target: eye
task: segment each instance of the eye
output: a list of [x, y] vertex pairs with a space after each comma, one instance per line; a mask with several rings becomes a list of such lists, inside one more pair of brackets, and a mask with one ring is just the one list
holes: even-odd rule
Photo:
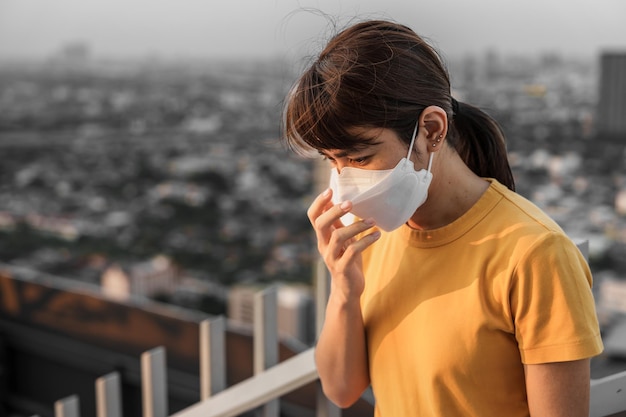
[[335, 159], [331, 157], [324, 155], [322, 155], [322, 159], [325, 161], [326, 161], [332, 165], [336, 164], [335, 163]]
[[327, 161], [332, 163], [334, 160], [334, 159], [330, 157], [324, 152], [320, 150], [321, 151], [318, 151], [319, 154], [322, 158], [322, 160]]
[[366, 164], [370, 156], [359, 156], [361, 157], [351, 158], [349, 159], [349, 163], [357, 165], [362, 165]]

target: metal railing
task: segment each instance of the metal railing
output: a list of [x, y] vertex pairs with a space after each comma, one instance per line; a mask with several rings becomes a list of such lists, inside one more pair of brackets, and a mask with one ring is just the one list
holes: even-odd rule
[[[224, 417], [237, 416], [252, 410], [257, 410], [257, 415], [264, 417], [280, 417], [280, 397], [310, 383], [319, 381], [314, 359], [314, 348], [309, 349], [279, 363], [279, 340], [277, 324], [277, 287], [270, 287], [255, 294], [254, 307], [253, 353], [254, 376], [231, 387], [226, 388], [226, 322], [223, 316], [200, 322], [200, 402], [175, 413], [170, 417]], [[141, 384], [143, 417], [168, 417], [166, 349], [162, 347], [157, 347], [141, 354]], [[117, 372], [112, 372], [97, 379], [95, 383], [97, 417], [122, 417], [121, 378]], [[54, 402], [55, 417], [80, 417], [80, 400], [75, 394]], [[339, 417], [342, 411], [327, 399], [318, 384], [315, 417]], [[319, 272], [316, 279], [316, 289], [317, 311], [322, 310], [328, 296], [328, 283], [324, 272]], [[317, 314], [316, 321], [323, 320], [323, 316]]]
[[[277, 304], [276, 288], [271, 287], [255, 295], [254, 352], [254, 375], [248, 379], [226, 388], [225, 318], [221, 317], [200, 323], [200, 385], [201, 401], [174, 414], [170, 417], [233, 417], [257, 409], [257, 415], [264, 417], [278, 417], [280, 413], [280, 397], [305, 385], [319, 380], [314, 361], [314, 349], [310, 348], [282, 362], [278, 363], [278, 338], [276, 314]], [[143, 417], [168, 417], [166, 355], [164, 347], [157, 347], [141, 354], [141, 377]], [[590, 417], [603, 417], [626, 411], [626, 371], [607, 377], [591, 381]], [[118, 373], [114, 372], [97, 379], [95, 383], [97, 417], [122, 417], [121, 379]], [[316, 276], [317, 328], [318, 334], [323, 320], [323, 313], [328, 294], [328, 280], [323, 264], [318, 263]], [[74, 395], [59, 400], [54, 404], [55, 417], [79, 417], [79, 398]], [[339, 417], [342, 411], [324, 396], [318, 384], [315, 417]], [[588, 252], [587, 241], [578, 245], [584, 253]]]
[[[262, 416], [278, 416], [279, 407], [274, 405], [279, 397], [306, 384], [317, 380], [312, 348], [208, 398], [173, 415], [172, 417], [224, 417], [235, 416], [262, 406]], [[164, 349], [158, 348], [142, 354], [142, 369], [143, 417], [167, 417], [166, 380], [158, 378], [165, 375]], [[600, 379], [591, 381], [590, 417], [603, 417], [626, 411], [626, 371]], [[97, 417], [122, 417], [121, 408], [120, 379], [116, 372], [100, 377], [96, 382]], [[55, 417], [79, 417], [79, 399], [74, 395], [55, 402]], [[316, 416], [321, 417], [340, 416], [340, 410], [324, 398], [320, 391]], [[202, 385], [205, 389], [211, 381], [206, 381]]]

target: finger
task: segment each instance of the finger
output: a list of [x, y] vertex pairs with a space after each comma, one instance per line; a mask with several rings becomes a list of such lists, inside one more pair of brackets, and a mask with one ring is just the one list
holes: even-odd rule
[[317, 217], [314, 222], [314, 228], [317, 234], [318, 242], [329, 242], [334, 231], [345, 228], [340, 219], [343, 216], [351, 210], [352, 204], [349, 200], [337, 205], [334, 205]]
[[[324, 214], [324, 213], [332, 209], [334, 205], [332, 201], [332, 189], [328, 188], [316, 197], [310, 206], [307, 211], [307, 217], [308, 217], [316, 235], [318, 251], [323, 255], [325, 254], [328, 243], [328, 236], [333, 231], [327, 231], [320, 229], [327, 223], [317, 219]], [[341, 227], [340, 221], [339, 224], [333, 223], [333, 227]]]
[[332, 190], [329, 188], [323, 192], [316, 197], [310, 206], [307, 211], [307, 215], [312, 225], [315, 225], [315, 220], [323, 213], [333, 206], [331, 201], [332, 195]]
[[375, 221], [371, 218], [360, 221], [358, 221], [348, 226], [335, 230], [332, 234], [331, 240], [329, 243], [332, 255], [335, 259], [340, 257], [344, 254], [348, 247], [358, 241], [357, 236], [368, 230], [375, 226]]
[[378, 230], [376, 230], [371, 233], [361, 238], [350, 243], [346, 248], [342, 257], [342, 261], [348, 264], [356, 260], [357, 257], [361, 255], [364, 250], [375, 242], [381, 237], [381, 232]]
[[[322, 252], [327, 244], [333, 229], [343, 227], [343, 225], [339, 219], [342, 216], [351, 208], [351, 203], [340, 205], [346, 209], [335, 208], [332, 199], [332, 189], [329, 188], [317, 196], [307, 211], [307, 215], [315, 231], [318, 244], [318, 249]], [[331, 215], [325, 214], [332, 210]]]

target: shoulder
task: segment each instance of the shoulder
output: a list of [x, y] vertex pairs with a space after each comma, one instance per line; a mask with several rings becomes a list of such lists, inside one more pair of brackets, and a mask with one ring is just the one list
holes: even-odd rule
[[510, 190], [493, 179], [489, 191], [500, 198], [492, 213], [494, 217], [503, 217], [502, 220], [512, 225], [522, 226], [559, 234], [565, 234], [560, 225], [539, 207], [535, 204], [523, 196], [515, 192]]
[[499, 250], [510, 253], [511, 261], [525, 261], [529, 259], [544, 259], [551, 256], [557, 256], [563, 259], [579, 259], [580, 253], [576, 245], [557, 222], [531, 201], [493, 180], [488, 192], [492, 194], [490, 198], [495, 201], [490, 211], [483, 220], [481, 231], [485, 236], [497, 236]]

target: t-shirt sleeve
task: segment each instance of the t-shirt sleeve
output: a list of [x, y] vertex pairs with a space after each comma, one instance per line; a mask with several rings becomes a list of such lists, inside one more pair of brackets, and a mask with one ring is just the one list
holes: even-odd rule
[[510, 300], [515, 329], [515, 335], [520, 349], [522, 362], [526, 364], [534, 364], [577, 360], [591, 357], [601, 353], [603, 349], [592, 290], [592, 276], [586, 260], [572, 241], [565, 235], [555, 232], [550, 232], [532, 246], [522, 258], [515, 270], [510, 289]]

